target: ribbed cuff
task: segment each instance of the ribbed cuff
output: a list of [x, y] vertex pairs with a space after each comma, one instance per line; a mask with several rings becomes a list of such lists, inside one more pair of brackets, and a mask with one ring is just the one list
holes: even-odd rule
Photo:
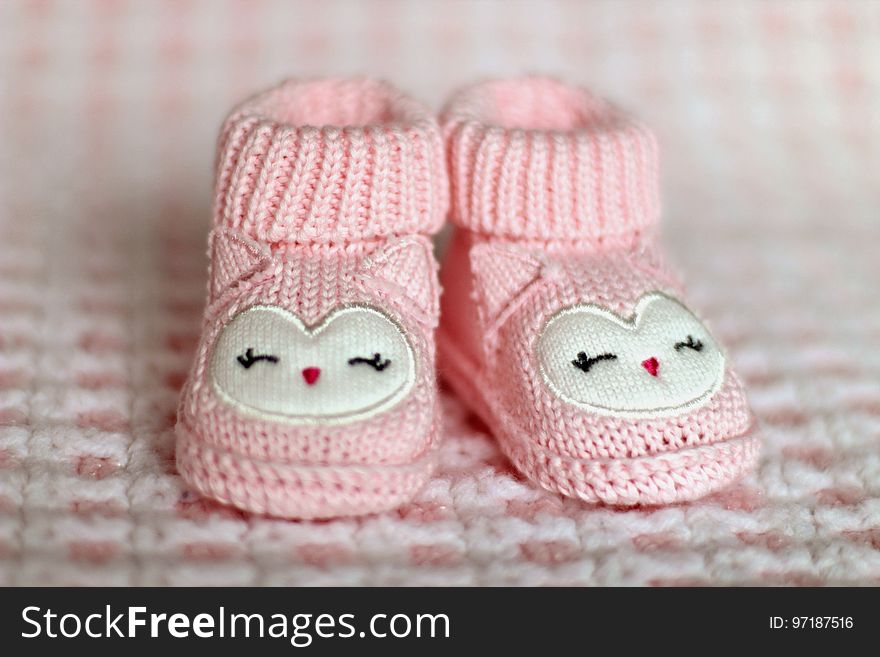
[[659, 219], [659, 204], [656, 137], [646, 128], [607, 102], [578, 87], [572, 87], [551, 78], [525, 77], [481, 83], [465, 88], [453, 97], [442, 116], [452, 188], [452, 220], [458, 225], [478, 233], [511, 239], [578, 240], [600, 241], [632, 238]]
[[366, 240], [395, 235], [436, 232], [443, 224], [448, 204], [448, 183], [443, 159], [442, 138], [436, 121], [429, 109], [382, 81], [358, 78], [305, 81], [291, 80], [254, 97], [237, 107], [224, 123], [219, 140], [216, 167], [214, 226], [233, 228], [258, 241], [271, 244], [285, 242], [322, 243]]

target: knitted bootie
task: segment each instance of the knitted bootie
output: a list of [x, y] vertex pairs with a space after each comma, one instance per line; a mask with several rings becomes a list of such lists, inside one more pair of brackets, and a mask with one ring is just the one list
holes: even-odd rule
[[588, 92], [546, 78], [526, 78], [477, 84], [455, 95], [442, 118], [451, 173], [452, 218], [457, 227], [441, 272], [443, 321], [438, 337], [441, 371], [455, 389], [485, 419], [510, 459], [525, 475], [545, 488], [589, 501], [628, 505], [669, 503], [697, 498], [738, 478], [754, 464], [760, 446], [742, 387], [722, 349], [697, 317], [683, 304], [680, 286], [663, 263], [651, 233], [659, 214], [656, 140], [642, 125]]
[[209, 297], [195, 363], [182, 393], [177, 426], [177, 464], [184, 479], [201, 493], [249, 511], [294, 518], [330, 517], [388, 510], [408, 501], [430, 476], [438, 433], [433, 334], [438, 315], [438, 287], [430, 237], [444, 222], [448, 193], [439, 128], [427, 109], [384, 83], [360, 79], [286, 82], [241, 104], [226, 120], [219, 141], [213, 228], [210, 238]]

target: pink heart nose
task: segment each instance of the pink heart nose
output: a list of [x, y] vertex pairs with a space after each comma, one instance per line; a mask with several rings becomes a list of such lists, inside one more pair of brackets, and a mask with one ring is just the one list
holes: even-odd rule
[[302, 375], [305, 381], [309, 385], [313, 385], [317, 381], [319, 377], [321, 372], [320, 368], [314, 367], [307, 367], [302, 370]]
[[649, 374], [655, 377], [658, 376], [659, 366], [659, 362], [654, 356], [641, 362], [641, 365], [647, 370]]

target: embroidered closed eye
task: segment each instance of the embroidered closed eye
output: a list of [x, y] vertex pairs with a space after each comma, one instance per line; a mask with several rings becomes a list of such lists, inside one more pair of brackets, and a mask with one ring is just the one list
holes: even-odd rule
[[248, 369], [259, 361], [266, 361], [274, 364], [279, 362], [279, 357], [272, 355], [254, 355], [252, 348], [248, 348], [243, 355], [237, 356], [237, 361], [246, 369]]
[[352, 366], [360, 364], [365, 364], [371, 366], [377, 371], [381, 372], [391, 364], [391, 360], [387, 359], [383, 360], [380, 353], [375, 353], [372, 358], [355, 357], [348, 360], [348, 364]]
[[674, 346], [675, 351], [680, 351], [685, 348], [691, 349], [698, 352], [702, 350], [704, 346], [700, 340], [696, 340], [690, 335], [688, 335], [686, 340], [681, 342], [677, 342]]
[[592, 357], [588, 357], [585, 352], [579, 352], [575, 360], [571, 361], [574, 366], [584, 372], [589, 372], [593, 365], [604, 360], [616, 360], [617, 358], [616, 354], [607, 353]]

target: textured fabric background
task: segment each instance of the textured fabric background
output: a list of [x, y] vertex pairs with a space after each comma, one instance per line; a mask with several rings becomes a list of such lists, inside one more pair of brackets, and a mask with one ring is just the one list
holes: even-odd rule
[[[880, 584], [880, 66], [880, 2], [564, 2], [542, 1], [296, 2], [187, 0], [0, 2], [0, 584]], [[447, 427], [440, 473], [414, 503], [397, 513], [357, 520], [299, 524], [245, 516], [194, 497], [174, 474], [172, 426], [178, 390], [194, 351], [205, 287], [205, 249], [214, 137], [231, 102], [285, 76], [366, 73], [384, 76], [437, 107], [454, 86], [478, 77], [531, 71], [556, 73], [590, 85], [640, 114], [661, 135], [666, 242], [691, 283], [692, 303], [708, 316], [744, 378], [767, 440], [760, 470], [739, 486], [702, 503], [646, 510], [595, 509], [533, 489], [512, 472], [480, 425], [451, 396], [445, 399]]]

